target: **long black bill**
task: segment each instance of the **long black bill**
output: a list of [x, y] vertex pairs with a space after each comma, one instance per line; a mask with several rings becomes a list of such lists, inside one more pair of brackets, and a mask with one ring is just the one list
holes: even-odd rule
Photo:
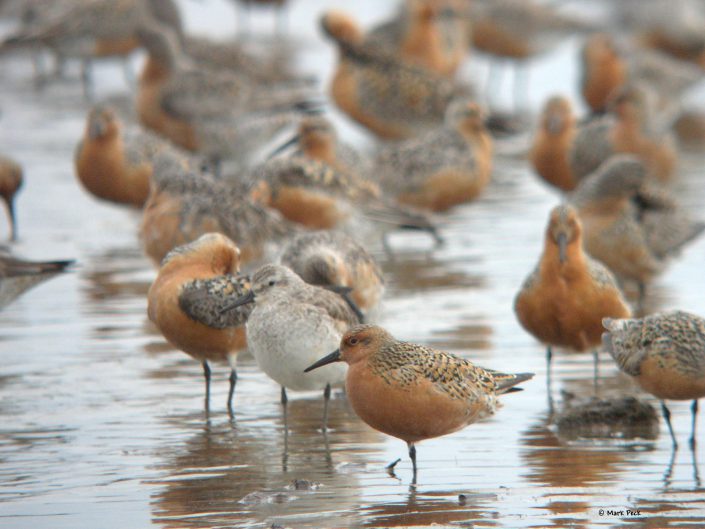
[[219, 313], [222, 314], [240, 306], [250, 303], [255, 302], [255, 295], [253, 291], [249, 290], [246, 294], [236, 299], [236, 300], [220, 309]]
[[359, 323], [365, 323], [365, 319], [364, 315], [361, 310], [357, 304], [352, 298], [350, 294], [354, 290], [350, 287], [339, 285], [322, 285], [322, 287], [333, 292], [337, 294], [343, 298], [350, 308], [355, 314], [357, 318]]
[[335, 351], [324, 357], [305, 369], [304, 372], [309, 372], [320, 367], [327, 365], [334, 362], [340, 361], [340, 349], [336, 349]]
[[269, 160], [275, 157], [286, 150], [295, 145], [300, 141], [300, 137], [298, 133], [297, 134], [272, 151], [265, 159]]

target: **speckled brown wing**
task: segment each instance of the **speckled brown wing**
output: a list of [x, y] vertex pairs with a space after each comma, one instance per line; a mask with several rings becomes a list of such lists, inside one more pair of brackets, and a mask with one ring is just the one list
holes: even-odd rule
[[213, 328], [220, 329], [244, 325], [252, 309], [251, 305], [243, 305], [234, 309], [224, 310], [232, 305], [233, 301], [244, 295], [248, 288], [248, 280], [231, 275], [223, 275], [212, 278], [194, 280], [185, 284], [180, 291], [178, 300], [180, 309], [193, 320]]
[[598, 167], [614, 153], [609, 134], [615, 122], [613, 116], [605, 116], [600, 118], [593, 120], [579, 128], [569, 154], [570, 165], [577, 179], [581, 179], [595, 171]]
[[385, 189], [396, 194], [416, 191], [423, 186], [429, 177], [444, 168], [454, 168], [459, 167], [470, 172], [475, 165], [475, 158], [472, 151], [462, 136], [457, 131], [443, 127], [430, 132], [416, 139], [408, 140], [399, 144], [386, 146], [379, 153], [376, 159], [375, 168], [382, 184]]
[[694, 220], [688, 212], [684, 211], [665, 190], [650, 188], [642, 188], [634, 200], [638, 213], [639, 219], [645, 235], [648, 246], [655, 255], [662, 259], [675, 255], [686, 244], [701, 234], [705, 229], [705, 223]]
[[413, 383], [421, 377], [433, 383], [438, 390], [455, 399], [464, 400], [474, 400], [483, 395], [494, 394], [496, 387], [494, 379], [489, 372], [474, 365], [469, 361], [445, 352], [439, 351], [420, 345], [403, 342], [397, 342], [387, 347], [374, 356], [371, 367], [374, 373], [393, 384], [403, 387]]

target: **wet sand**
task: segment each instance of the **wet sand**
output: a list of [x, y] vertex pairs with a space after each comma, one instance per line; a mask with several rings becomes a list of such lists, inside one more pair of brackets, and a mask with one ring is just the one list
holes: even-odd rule
[[[419, 485], [411, 488], [411, 466], [404, 443], [375, 432], [358, 420], [339, 391], [331, 402], [328, 436], [319, 431], [323, 402], [318, 393], [291, 394], [286, 418], [279, 403], [279, 390], [246, 355], [240, 361], [234, 420], [226, 413], [227, 366], [214, 368], [210, 416], [204, 415], [201, 365], [167, 345], [146, 317], [146, 291], [156, 273], [139, 248], [136, 234], [140, 214], [98, 202], [81, 189], [73, 173], [72, 158], [87, 108], [76, 77], [35, 92], [26, 56], [0, 62], [0, 147], [24, 165], [26, 182], [17, 202], [20, 239], [14, 250], [29, 258], [76, 258], [76, 271], [38, 287], [0, 313], [0, 524], [7, 528], [144, 527], [353, 527], [614, 527], [626, 524], [643, 527], [705, 527], [705, 496], [686, 442], [690, 426], [689, 403], [672, 403], [673, 423], [682, 446], [673, 459], [665, 425], [656, 441], [570, 442], [558, 438], [547, 422], [544, 349], [519, 327], [512, 310], [513, 296], [540, 254], [547, 213], [560, 199], [533, 175], [524, 159], [496, 157], [492, 184], [478, 202], [452, 210], [441, 222], [446, 245], [438, 249], [422, 234], [393, 234], [394, 260], [375, 247], [389, 281], [380, 323], [399, 338], [453, 351], [487, 367], [513, 372], [534, 371], [536, 375], [521, 394], [507, 395], [495, 416], [455, 434], [418, 445]], [[705, 315], [705, 237], [692, 244], [650, 288], [648, 311], [678, 308]], [[569, 43], [531, 69], [533, 112], [557, 84], [573, 93], [575, 47]], [[583, 397], [592, 393], [592, 355], [555, 355], [553, 392], [559, 404], [562, 389]], [[313, 15], [323, 2], [295, 2], [289, 18], [291, 28], [302, 28], [302, 43], [318, 47], [302, 61], [327, 79], [333, 52], [314, 35]], [[702, 211], [704, 155], [684, 154], [677, 194], [693, 212]], [[195, 28], [213, 22], [218, 35], [233, 30], [235, 22], [228, 4], [185, 3]], [[601, 367], [602, 395], [640, 394], [603, 353]], [[96, 66], [97, 96], [127, 95], [121, 71], [116, 64]], [[565, 68], [561, 80], [542, 84], [540, 75], [551, 68]], [[336, 114], [343, 136], [364, 137]], [[702, 459], [705, 420], [700, 420], [696, 456]], [[400, 456], [396, 480], [387, 474], [383, 466]], [[367, 1], [365, 22], [380, 16], [375, 3]], [[313, 490], [296, 490], [295, 479], [314, 482]], [[256, 16], [257, 25], [266, 31], [272, 20]], [[463, 73], [483, 74], [482, 64]]]

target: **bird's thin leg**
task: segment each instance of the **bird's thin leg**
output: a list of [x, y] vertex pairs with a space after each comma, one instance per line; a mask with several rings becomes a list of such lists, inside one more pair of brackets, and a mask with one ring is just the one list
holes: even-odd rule
[[417, 478], [417, 472], [416, 453], [416, 449], [413, 443], [409, 443], [408, 445], [409, 449], [409, 455], [411, 459], [413, 468], [413, 474], [412, 483], [416, 484]]
[[203, 360], [202, 364], [204, 373], [205, 383], [205, 408], [207, 412], [209, 408], [210, 393], [210, 389], [211, 371], [207, 361]]
[[331, 393], [331, 388], [330, 384], [327, 384], [324, 390], [324, 401], [323, 424], [322, 428], [323, 432], [327, 432], [327, 428], [328, 414], [329, 404]]
[[227, 406], [230, 413], [233, 411], [232, 402], [237, 381], [237, 372], [235, 368], [232, 368], [229, 379], [230, 384], [227, 403]]
[[548, 400], [549, 414], [552, 415], [554, 407], [553, 404], [551, 378], [552, 350], [550, 344], [546, 350], [546, 368], [547, 392]]
[[665, 404], [665, 402], [661, 402], [662, 413], [666, 422], [671, 436], [673, 449], [676, 450], [678, 446], [674, 432], [672, 426], [670, 418], [672, 417], [670, 411]]
[[691, 436], [689, 442], [691, 450], [694, 450], [696, 443], [696, 427], [698, 408], [698, 400], [694, 399], [691, 406], [692, 418], [692, 423]]
[[285, 407], [286, 407], [288, 400], [286, 389], [284, 386], [281, 386], [281, 399], [280, 397], [281, 404]]

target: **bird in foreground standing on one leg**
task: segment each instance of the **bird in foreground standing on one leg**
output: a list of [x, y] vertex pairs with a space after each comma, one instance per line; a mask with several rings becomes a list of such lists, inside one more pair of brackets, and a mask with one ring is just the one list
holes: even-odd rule
[[[514, 386], [533, 377], [532, 373], [506, 374], [476, 366], [467, 360], [451, 354], [419, 345], [399, 341], [381, 327], [360, 324], [348, 330], [342, 338], [338, 349], [306, 368], [308, 372], [335, 362], [347, 362], [346, 391], [351, 405], [360, 418], [375, 429], [403, 440], [407, 443], [413, 466], [414, 483], [417, 475], [415, 442], [452, 433], [494, 413], [498, 394], [519, 390]], [[398, 460], [387, 467], [391, 471]]]

